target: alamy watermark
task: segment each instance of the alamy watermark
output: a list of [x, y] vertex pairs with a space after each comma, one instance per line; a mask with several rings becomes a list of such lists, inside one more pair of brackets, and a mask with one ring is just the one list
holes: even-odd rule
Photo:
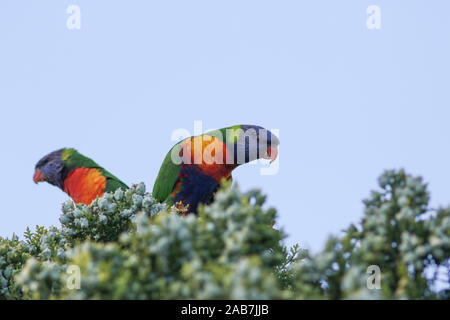
[[67, 17], [66, 25], [69, 30], [80, 30], [81, 28], [81, 8], [77, 5], [69, 5], [66, 10], [66, 13], [69, 14], [68, 19]]
[[377, 265], [371, 265], [367, 267], [366, 273], [370, 275], [369, 276], [366, 281], [366, 287], [371, 290], [377, 289], [377, 290], [381, 289], [381, 270], [379, 266]]
[[81, 271], [79, 266], [77, 265], [71, 265], [67, 267], [66, 273], [69, 275], [66, 282], [66, 285], [69, 290], [79, 290], [81, 287]]
[[203, 125], [202, 121], [194, 121], [194, 130], [193, 134], [188, 130], [184, 128], [179, 128], [173, 131], [171, 137], [171, 141], [180, 141], [171, 151], [171, 161], [178, 165], [182, 163], [188, 164], [205, 165], [213, 164], [238, 165], [246, 163], [259, 164], [264, 165], [260, 170], [260, 175], [275, 175], [279, 169], [279, 129], [274, 129], [268, 130], [264, 128], [255, 126], [235, 127], [231, 127], [224, 130], [207, 130], [208, 134], [203, 134]]
[[367, 8], [366, 12], [368, 15], [366, 22], [366, 25], [369, 30], [377, 30], [381, 29], [381, 9], [379, 6], [375, 5], [371, 5]]

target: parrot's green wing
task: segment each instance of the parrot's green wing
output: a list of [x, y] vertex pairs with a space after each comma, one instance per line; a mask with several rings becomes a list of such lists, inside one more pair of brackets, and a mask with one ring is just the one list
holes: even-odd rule
[[153, 190], [153, 196], [157, 201], [162, 202], [166, 200], [169, 196], [173, 189], [178, 178], [178, 174], [180, 169], [180, 165], [173, 162], [171, 156], [173, 148], [180, 148], [181, 142], [172, 148], [166, 156], [161, 167], [154, 185]]
[[116, 177], [109, 172], [107, 171], [103, 168], [100, 169], [100, 170], [107, 180], [107, 183], [105, 191], [108, 192], [113, 192], [120, 188], [124, 190], [128, 189], [128, 186]]
[[107, 192], [114, 192], [116, 189], [121, 188], [125, 190], [128, 189], [128, 186], [115, 176], [91, 159], [81, 154], [73, 148], [69, 148], [71, 149], [66, 149], [62, 152], [61, 157], [67, 167], [72, 168], [94, 168], [98, 169], [105, 178], [107, 182], [105, 190]]

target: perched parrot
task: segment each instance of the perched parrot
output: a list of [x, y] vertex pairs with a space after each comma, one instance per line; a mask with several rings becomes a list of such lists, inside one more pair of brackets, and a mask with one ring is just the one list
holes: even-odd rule
[[153, 197], [159, 201], [174, 205], [182, 204], [188, 213], [196, 213], [199, 203], [210, 203], [223, 180], [232, 180], [231, 174], [234, 169], [240, 165], [261, 158], [273, 161], [277, 158], [279, 141], [277, 137], [268, 130], [256, 125], [238, 125], [216, 130], [197, 136], [187, 138], [173, 146], [165, 158], [158, 174], [153, 190]]
[[58, 187], [69, 195], [73, 199], [75, 203], [89, 205], [95, 199], [101, 196], [106, 192], [113, 192], [119, 188], [128, 189], [127, 185], [114, 176], [89, 158], [85, 157], [74, 149], [65, 148], [53, 152], [42, 158], [36, 165], [33, 179], [35, 183], [45, 181], [53, 185]]

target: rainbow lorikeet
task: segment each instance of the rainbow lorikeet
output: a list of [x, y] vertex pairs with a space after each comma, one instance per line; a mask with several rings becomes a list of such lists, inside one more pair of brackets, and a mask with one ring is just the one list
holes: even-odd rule
[[128, 189], [127, 185], [93, 161], [93, 160], [82, 155], [74, 149], [69, 148], [65, 148], [53, 152], [42, 158], [36, 165], [33, 179], [35, 183], [45, 181], [53, 185], [58, 187], [69, 195], [75, 202], [88, 205], [95, 199], [102, 196], [106, 192], [113, 192], [119, 188]]
[[277, 158], [279, 141], [277, 137], [267, 130], [259, 126], [251, 125], [238, 125], [216, 130], [197, 136], [187, 138], [175, 145], [166, 156], [161, 167], [153, 189], [153, 197], [160, 202], [165, 202], [172, 206], [180, 204], [189, 212], [195, 213], [199, 203], [210, 203], [223, 180], [232, 180], [231, 174], [234, 169], [240, 165], [261, 158], [269, 159], [273, 161]]

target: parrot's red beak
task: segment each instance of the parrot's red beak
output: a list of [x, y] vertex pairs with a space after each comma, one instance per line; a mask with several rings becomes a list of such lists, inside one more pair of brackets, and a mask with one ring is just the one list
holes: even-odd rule
[[278, 149], [275, 145], [274, 147], [268, 147], [263, 157], [265, 159], [271, 160], [270, 161], [271, 163], [276, 160], [276, 159], [278, 155]]
[[35, 173], [33, 177], [33, 180], [36, 184], [40, 182], [45, 181], [45, 177], [41, 170], [40, 169], [36, 169]]

